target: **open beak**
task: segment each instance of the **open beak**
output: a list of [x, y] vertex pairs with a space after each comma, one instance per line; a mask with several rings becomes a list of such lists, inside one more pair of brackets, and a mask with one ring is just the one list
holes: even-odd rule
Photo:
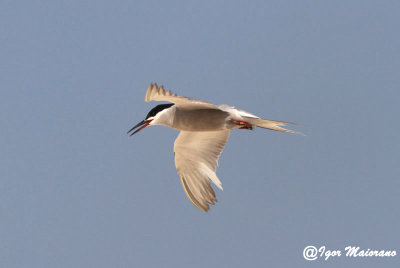
[[134, 130], [136, 128], [141, 127], [129, 135], [131, 136], [143, 129], [147, 127], [148, 125], [149, 127], [149, 125], [152, 120], [144, 120], [140, 122], [128, 131], [127, 134], [128, 134]]

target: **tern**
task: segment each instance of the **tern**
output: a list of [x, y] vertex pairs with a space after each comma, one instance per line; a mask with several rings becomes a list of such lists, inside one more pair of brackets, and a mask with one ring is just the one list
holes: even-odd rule
[[163, 86], [150, 83], [145, 96], [145, 102], [154, 101], [165, 101], [171, 103], [157, 105], [150, 111], [144, 119], [127, 132], [131, 136], [149, 126], [156, 125], [162, 125], [181, 131], [174, 143], [175, 165], [185, 193], [194, 206], [203, 211], [207, 212], [210, 208], [209, 204], [214, 205], [217, 200], [215, 193], [210, 184], [210, 180], [222, 191], [222, 185], [216, 174], [219, 156], [228, 140], [231, 129], [244, 129], [251, 130], [256, 127], [292, 133], [298, 132], [281, 127], [289, 124], [294, 126], [294, 123], [264, 119], [245, 111], [226, 105], [215, 105], [201, 100], [177, 95], [165, 90]]

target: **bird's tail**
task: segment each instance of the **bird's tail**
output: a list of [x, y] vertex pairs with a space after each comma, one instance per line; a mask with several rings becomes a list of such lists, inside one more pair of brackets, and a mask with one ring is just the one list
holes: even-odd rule
[[245, 120], [247, 122], [253, 126], [255, 126], [267, 129], [278, 131], [300, 134], [304, 135], [305, 134], [288, 129], [282, 127], [282, 126], [291, 125], [296, 125], [295, 123], [279, 121], [265, 119], [250, 117], [243, 117]]

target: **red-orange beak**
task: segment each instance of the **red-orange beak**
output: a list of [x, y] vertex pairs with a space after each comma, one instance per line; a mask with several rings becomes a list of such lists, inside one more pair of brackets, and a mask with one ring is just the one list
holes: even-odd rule
[[128, 131], [127, 134], [128, 134], [136, 128], [139, 127], [141, 127], [135, 131], [131, 134], [129, 135], [131, 136], [143, 129], [147, 127], [148, 125], [149, 127], [149, 125], [152, 120], [144, 120], [140, 122]]

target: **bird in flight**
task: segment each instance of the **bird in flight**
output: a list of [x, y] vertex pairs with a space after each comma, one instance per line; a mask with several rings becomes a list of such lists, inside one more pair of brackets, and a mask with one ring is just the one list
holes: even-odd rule
[[206, 212], [210, 209], [209, 204], [215, 204], [216, 200], [215, 193], [210, 184], [211, 181], [222, 190], [222, 185], [216, 174], [219, 156], [228, 140], [231, 130], [236, 129], [244, 129], [251, 130], [256, 127], [292, 133], [298, 133], [282, 127], [288, 124], [294, 125], [293, 123], [263, 119], [248, 112], [226, 105], [216, 105], [200, 100], [176, 95], [169, 91], [165, 91], [164, 87], [151, 83], [148, 88], [145, 97], [145, 102], [154, 101], [165, 101], [171, 103], [157, 105], [150, 111], [144, 119], [127, 132], [131, 136], [148, 126], [157, 125], [162, 125], [181, 131], [174, 143], [175, 165], [184, 190], [189, 200], [199, 209]]

